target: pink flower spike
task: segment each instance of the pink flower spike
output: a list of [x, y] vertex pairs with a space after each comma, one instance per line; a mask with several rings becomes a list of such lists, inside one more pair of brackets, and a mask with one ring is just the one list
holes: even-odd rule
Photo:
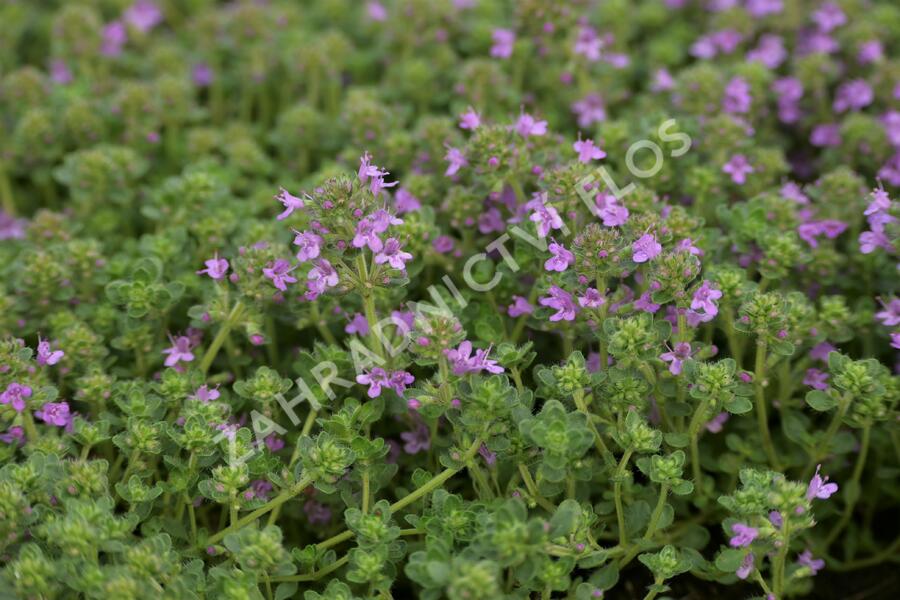
[[164, 360], [165, 367], [174, 367], [180, 362], [192, 362], [195, 358], [192, 352], [194, 345], [191, 339], [186, 336], [180, 336], [174, 339], [169, 335], [172, 346], [161, 352], [168, 357]]
[[39, 335], [38, 340], [36, 362], [41, 366], [47, 365], [51, 366], [56, 364], [64, 357], [65, 353], [60, 350], [52, 351], [50, 343], [46, 340], [42, 340]]
[[264, 276], [271, 280], [274, 286], [281, 291], [287, 291], [287, 283], [293, 283], [298, 280], [289, 274], [296, 268], [291, 266], [289, 261], [282, 259], [276, 259], [273, 263], [269, 263], [262, 271]]
[[280, 188], [279, 194], [274, 197], [285, 206], [285, 210], [275, 218], [280, 221], [285, 219], [289, 216], [296, 210], [304, 208], [305, 205], [303, 199], [292, 195], [285, 188]]
[[217, 281], [223, 279], [227, 273], [230, 265], [227, 259], [219, 259], [217, 253], [215, 253], [213, 258], [208, 260], [204, 261], [205, 269], [195, 272], [199, 275], [206, 274], [212, 279]]
[[39, 418], [49, 425], [60, 427], [64, 427], [68, 426], [72, 418], [69, 405], [65, 402], [54, 403], [49, 402], [44, 404], [40, 411], [35, 411], [35, 416]]
[[633, 252], [632, 259], [635, 263], [642, 263], [647, 262], [657, 257], [662, 252], [662, 246], [657, 241], [654, 235], [650, 234], [645, 234], [632, 244], [632, 248]]
[[747, 174], [754, 172], [754, 168], [747, 160], [743, 154], [736, 154], [722, 167], [722, 171], [730, 175], [733, 182], [739, 185], [745, 184]]
[[549, 271], [564, 272], [572, 264], [574, 264], [575, 260], [574, 254], [568, 250], [561, 244], [554, 241], [547, 247], [553, 256], [544, 263], [545, 270]]
[[759, 530], [743, 523], [735, 523], [731, 528], [734, 536], [730, 538], [729, 543], [730, 547], [739, 548], [749, 546], [759, 535]]
[[388, 263], [392, 268], [400, 270], [405, 270], [405, 263], [413, 259], [412, 254], [403, 251], [397, 238], [388, 238], [385, 242], [382, 251], [375, 255], [375, 260], [376, 264], [381, 264]]
[[463, 113], [460, 116], [459, 128], [472, 131], [480, 127], [481, 123], [480, 115], [476, 112], [474, 108], [470, 107]]
[[546, 120], [539, 120], [527, 113], [521, 112], [519, 117], [515, 125], [515, 131], [525, 138], [532, 136], [542, 136], [546, 134], [548, 124]]
[[592, 139], [588, 139], [582, 140], [580, 139], [573, 144], [573, 148], [578, 154], [578, 160], [583, 163], [588, 163], [593, 160], [597, 160], [606, 157], [606, 153], [601, 149], [595, 145]]
[[814, 498], [823, 499], [827, 499], [838, 491], [839, 487], [836, 483], [828, 483], [828, 476], [823, 477], [819, 475], [821, 464], [817, 465], [815, 473], [808, 485], [806, 496], [807, 500], [813, 500]]

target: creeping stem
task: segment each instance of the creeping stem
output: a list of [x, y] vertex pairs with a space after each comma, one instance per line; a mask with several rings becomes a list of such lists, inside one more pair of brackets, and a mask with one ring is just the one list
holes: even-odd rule
[[238, 321], [243, 310], [243, 306], [240, 301], [237, 301], [219, 330], [213, 341], [202, 358], [199, 367], [202, 373], [206, 374], [213, 361], [230, 333], [231, 329]]
[[304, 477], [296, 483], [268, 502], [264, 505], [243, 517], [235, 520], [235, 522], [228, 527], [218, 532], [207, 540], [207, 544], [211, 545], [216, 543], [223, 539], [227, 534], [238, 530], [244, 526], [254, 521], [261, 516], [280, 506], [300, 493], [307, 487], [313, 483], [312, 478]]
[[624, 511], [622, 499], [621, 481], [624, 475], [627, 464], [633, 452], [631, 449], [627, 449], [623, 455], [618, 465], [614, 478], [614, 498], [619, 535], [619, 546], [624, 548], [627, 544], [627, 533], [625, 528]]
[[766, 362], [767, 344], [765, 340], [760, 339], [757, 343], [754, 377], [756, 408], [759, 430], [763, 445], [770, 464], [773, 468], [780, 471], [781, 467], [771, 438], [768, 422], [765, 393]]

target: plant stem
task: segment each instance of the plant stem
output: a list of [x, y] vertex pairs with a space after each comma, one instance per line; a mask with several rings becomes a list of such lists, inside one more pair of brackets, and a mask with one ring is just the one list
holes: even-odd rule
[[578, 388], [573, 395], [574, 402], [579, 412], [585, 415], [588, 424], [594, 435], [595, 445], [606, 463], [610, 465], [614, 463], [614, 459], [604, 442], [600, 433], [595, 424], [584, 400], [584, 391]]
[[369, 328], [369, 332], [368, 336], [370, 349], [377, 354], [380, 358], [384, 359], [384, 350], [380, 341], [376, 333], [376, 325], [378, 322], [374, 298], [372, 291], [369, 287], [369, 274], [364, 255], [361, 253], [356, 256], [356, 263], [359, 280], [363, 290], [362, 295], [364, 306], [364, 311]]
[[829, 534], [824, 543], [826, 549], [834, 542], [849, 522], [852, 516], [853, 510], [860, 494], [859, 487], [859, 483], [864, 469], [870, 443], [871, 424], [866, 424], [863, 429], [861, 445], [854, 468], [850, 482], [846, 484], [845, 488], [849, 490], [854, 488], [857, 492], [851, 497], [849, 497], [840, 520]]
[[851, 398], [850, 394], [844, 394], [841, 397], [837, 411], [833, 417], [826, 432], [821, 444], [817, 443], [809, 462], [804, 470], [802, 479], [807, 480], [812, 474], [816, 464], [820, 462], [827, 454], [833, 439], [839, 429], [848, 410]]
[[[658, 592], [655, 588], [646, 594], [643, 600], [653, 600], [658, 594]], [[658, 586], [662, 584], [662, 580], [656, 578], [654, 582], [654, 586]]]
[[616, 511], [617, 522], [619, 530], [619, 545], [623, 547], [627, 545], [627, 533], [625, 528], [624, 511], [622, 503], [621, 490], [621, 480], [624, 474], [625, 469], [633, 451], [629, 448], [623, 455], [618, 465], [614, 478], [614, 499]]
[[651, 539], [656, 530], [660, 518], [665, 506], [669, 490], [668, 484], [664, 483], [661, 486], [657, 504], [651, 516], [650, 522], [644, 535], [643, 539], [647, 540]]
[[38, 439], [39, 435], [35, 426], [35, 424], [31, 414], [26, 410], [21, 413], [23, 418], [23, 425], [28, 439], [32, 441], [36, 441]]
[[773, 592], [776, 598], [782, 597], [782, 593], [784, 586], [784, 578], [785, 562], [790, 543], [790, 523], [789, 519], [784, 519], [782, 529], [782, 544], [777, 553], [773, 567]]
[[365, 471], [362, 476], [362, 489], [361, 510], [363, 514], [367, 514], [369, 506], [370, 500], [370, 486], [369, 475], [368, 471]]
[[205, 375], [222, 346], [241, 313], [243, 309], [241, 302], [237, 301], [233, 307], [225, 321], [222, 325], [213, 341], [202, 358], [199, 367], [202, 373]]
[[331, 573], [346, 564], [349, 560], [349, 555], [344, 555], [344, 556], [328, 566], [320, 570], [313, 573], [272, 578], [272, 582], [292, 582], [315, 581]]
[[11, 217], [15, 217], [17, 214], [16, 208], [9, 177], [4, 164], [0, 161], [0, 205], [5, 213]]
[[780, 471], [781, 467], [776, 454], [769, 430], [765, 394], [766, 361], [767, 343], [763, 340], [758, 340], [757, 345], [754, 376], [756, 407], [758, 425], [762, 442], [770, 464], [774, 469]]
[[312, 478], [304, 477], [295, 484], [261, 507], [241, 518], [227, 528], [222, 530], [215, 534], [207, 540], [207, 544], [211, 545], [216, 543], [222, 539], [229, 533], [237, 530], [245, 525], [254, 521], [259, 517], [280, 506], [300, 493], [313, 482]]
[[693, 415], [689, 427], [691, 462], [693, 477], [696, 488], [702, 493], [702, 471], [700, 463], [699, 446], [699, 433], [705, 419], [709, 403], [709, 399], [705, 399], [700, 402]]
[[[448, 468], [428, 481], [427, 483], [396, 502], [390, 505], [389, 510], [391, 514], [395, 513], [435, 490], [454, 475], [463, 469], [464, 468]], [[354, 534], [351, 530], [347, 530], [316, 545], [317, 550], [323, 550], [336, 545], [342, 542], [353, 538]], [[464, 456], [461, 462], [465, 463], [471, 460], [477, 452], [483, 441], [478, 437], [467, 451]]]

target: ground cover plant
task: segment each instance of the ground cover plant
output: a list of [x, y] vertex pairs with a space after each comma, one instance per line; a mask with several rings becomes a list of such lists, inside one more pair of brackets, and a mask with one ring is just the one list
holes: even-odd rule
[[[138, 599], [567, 598], [888, 598], [898, 593], [898, 430], [900, 111], [900, 5], [886, 0], [440, 0], [232, 0], [6, 0], [0, 14], [0, 598]], [[864, 590], [857, 574], [875, 568], [879, 583]]]

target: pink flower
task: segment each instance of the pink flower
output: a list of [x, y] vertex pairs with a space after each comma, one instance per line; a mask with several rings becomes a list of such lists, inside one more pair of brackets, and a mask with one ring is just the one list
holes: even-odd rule
[[573, 103], [571, 108], [577, 117], [577, 123], [579, 127], [586, 128], [597, 122], [605, 121], [607, 116], [603, 99], [599, 94], [594, 93], [588, 95], [584, 98]]
[[163, 355], [168, 355], [164, 362], [166, 367], [174, 367], [180, 362], [192, 362], [195, 358], [192, 352], [194, 345], [191, 339], [186, 336], [180, 336], [174, 339], [169, 335], [172, 346], [162, 351]]
[[398, 214], [402, 214], [419, 210], [421, 207], [421, 202], [414, 195], [404, 188], [402, 187], [397, 190], [395, 197], [395, 206]]
[[822, 559], [814, 559], [810, 550], [804, 550], [798, 557], [798, 563], [803, 566], [807, 567], [812, 571], [812, 575], [814, 575], [819, 571], [823, 569], [825, 565], [825, 561]]
[[101, 52], [104, 56], [115, 57], [121, 55], [123, 47], [127, 40], [128, 34], [124, 23], [119, 20], [111, 22], [104, 26], [102, 34], [103, 40]]
[[887, 303], [881, 302], [884, 309], [875, 314], [875, 318], [881, 322], [881, 324], [887, 327], [894, 327], [900, 324], [900, 298], [893, 298]]
[[581, 307], [588, 308], [598, 308], [602, 306], [606, 303], [606, 298], [595, 288], [590, 287], [585, 290], [585, 292], [583, 296], [578, 297], [578, 303]]
[[507, 309], [509, 316], [515, 318], [527, 314], [532, 314], [535, 306], [531, 305], [523, 296], [513, 295], [513, 304], [509, 305]]
[[295, 230], [295, 237], [293, 244], [301, 248], [296, 255], [297, 261], [304, 262], [314, 259], [320, 255], [323, 238], [317, 234], [310, 231], [298, 232]]
[[156, 3], [151, 0], [137, 0], [133, 5], [124, 12], [124, 17], [126, 21], [140, 31], [144, 33], [149, 31], [162, 21], [163, 15]]
[[823, 123], [815, 126], [810, 135], [810, 143], [815, 146], [822, 147], [835, 147], [841, 145], [842, 139], [839, 125], [831, 123]]
[[829, 387], [827, 382], [829, 377], [828, 373], [827, 373], [815, 368], [807, 369], [803, 380], [803, 384], [818, 390], [825, 390]]
[[310, 524], [315, 525], [319, 524], [323, 525], [329, 523], [332, 517], [332, 512], [328, 507], [312, 499], [308, 499], [304, 504], [303, 509]]
[[650, 234], [645, 234], [632, 244], [632, 248], [633, 252], [632, 259], [635, 263], [643, 263], [653, 259], [661, 253], [663, 247], [657, 241], [654, 235]]
[[327, 259], [319, 259], [308, 273], [308, 280], [307, 285], [314, 298], [323, 293], [329, 288], [337, 286], [339, 281], [338, 273]]
[[373, 0], [367, 3], [366, 8], [368, 17], [375, 22], [382, 22], [386, 20], [388, 16], [386, 8], [379, 2]]
[[420, 452], [429, 450], [431, 446], [430, 441], [430, 432], [429, 427], [419, 420], [411, 431], [403, 432], [399, 435], [404, 442], [403, 449], [407, 454], [416, 454]]
[[573, 50], [575, 54], [584, 56], [588, 61], [593, 62], [600, 61], [603, 42], [597, 34], [595, 29], [589, 26], [582, 26], [579, 30]]
[[383, 189], [398, 185], [399, 182], [384, 183], [384, 177], [390, 173], [380, 169], [377, 166], [370, 164], [371, 157], [367, 151], [360, 159], [360, 166], [358, 170], [358, 178], [362, 184], [368, 181], [371, 193], [376, 197], [380, 195]]
[[388, 373], [382, 368], [378, 367], [374, 367], [367, 373], [358, 374], [356, 378], [357, 383], [370, 386], [366, 394], [371, 398], [379, 397], [382, 391], [382, 387], [388, 387]]
[[447, 146], [447, 152], [444, 158], [448, 162], [448, 166], [444, 174], [445, 176], [449, 177], [456, 174], [461, 168], [468, 165], [467, 160], [460, 149], [449, 146]]
[[408, 386], [415, 381], [415, 377], [406, 371], [398, 370], [399, 371], [394, 371], [388, 376], [387, 384], [397, 395], [402, 396]]
[[822, 342], [815, 345], [810, 351], [810, 358], [823, 362], [827, 362], [829, 354], [837, 350], [837, 348], [828, 342]]
[[304, 208], [305, 205], [303, 199], [296, 197], [291, 194], [284, 188], [280, 188], [279, 192], [275, 197], [275, 199], [282, 203], [286, 209], [275, 218], [280, 221], [285, 219], [292, 214], [294, 210], [298, 210]]
[[405, 270], [405, 263], [413, 259], [412, 254], [402, 251], [399, 241], [395, 238], [388, 238], [384, 244], [383, 250], [375, 255], [375, 260], [376, 264], [383, 264], [387, 262], [393, 269]]
[[553, 256], [544, 263], [545, 270], [561, 272], [565, 271], [570, 265], [574, 263], [574, 254], [568, 250], [561, 244], [554, 241], [547, 247]]
[[709, 432], [714, 433], [718, 433], [722, 431], [724, 425], [728, 420], [731, 415], [727, 412], [721, 412], [706, 423], [705, 427]]
[[50, 62], [50, 77], [53, 82], [59, 85], [65, 85], [71, 82], [73, 78], [71, 71], [65, 61], [57, 59]]
[[675, 248], [676, 252], [687, 252], [693, 255], [698, 256], [703, 256], [704, 254], [702, 250], [696, 246], [691, 238], [686, 238], [677, 243]]
[[380, 252], [384, 244], [378, 235], [375, 221], [370, 217], [363, 217], [357, 224], [354, 238], [351, 243], [354, 248], [362, 248], [368, 246], [368, 248], [374, 252]]
[[345, 327], [344, 331], [349, 334], [368, 335], [369, 331], [369, 326], [368, 321], [364, 314], [358, 312]]
[[36, 362], [41, 366], [47, 365], [51, 366], [56, 364], [64, 357], [65, 353], [61, 350], [51, 351], [51, 346], [49, 342], [41, 339], [39, 335], [37, 349]]
[[26, 404], [26, 399], [31, 397], [33, 392], [31, 387], [14, 382], [7, 385], [7, 389], [0, 394], [0, 404], [10, 404], [14, 410], [21, 413], [25, 408]]
[[743, 114], [749, 112], [751, 106], [752, 98], [750, 94], [750, 86], [742, 77], [735, 77], [730, 80], [725, 89], [722, 104], [722, 110], [727, 113], [734, 114]]
[[199, 275], [206, 274], [211, 278], [218, 281], [225, 277], [229, 268], [229, 263], [227, 259], [219, 259], [216, 253], [213, 258], [208, 260], [204, 261], [205, 269], [195, 272]]
[[492, 37], [493, 45], [490, 50], [490, 54], [492, 57], [505, 59], [509, 58], [512, 54], [516, 36], [512, 30], [500, 28], [493, 30]]
[[436, 252], [442, 254], [446, 254], [452, 251], [454, 247], [454, 242], [453, 238], [445, 235], [438, 236], [433, 242], [432, 246]]
[[755, 563], [755, 558], [753, 553], [748, 553], [744, 558], [741, 564], [735, 572], [737, 577], [742, 580], [747, 578], [753, 570]]
[[196, 390], [191, 398], [195, 399], [203, 403], [207, 403], [218, 399], [221, 395], [217, 387], [210, 389], [207, 384], [202, 385]]
[[672, 90], [675, 86], [675, 82], [674, 79], [667, 69], [661, 68], [654, 73], [654, 80], [650, 90], [656, 92], [660, 92]]
[[664, 361], [669, 363], [669, 370], [672, 375], [681, 375], [684, 360], [690, 358], [692, 350], [690, 344], [686, 342], [680, 342], [675, 345], [674, 349], [660, 355], [659, 358]]
[[547, 120], [539, 120], [527, 113], [521, 112], [519, 117], [515, 125], [515, 131], [524, 137], [537, 136], [544, 136], [547, 132]]
[[443, 351], [450, 364], [455, 375], [462, 375], [470, 373], [478, 373], [482, 371], [486, 371], [490, 373], [497, 374], [504, 372], [504, 368], [498, 364], [495, 360], [488, 358], [490, 350], [476, 349], [474, 355], [472, 355], [473, 347], [470, 341], [465, 340], [455, 349], [448, 349]]
[[623, 225], [629, 219], [629, 212], [627, 208], [618, 204], [618, 200], [612, 194], [606, 193], [600, 193], [595, 199], [595, 203], [598, 208], [597, 214], [602, 220], [604, 226], [611, 227], [617, 227]]
[[653, 302], [651, 296], [651, 292], [644, 292], [634, 303], [634, 308], [641, 311], [654, 314], [661, 308], [661, 305]]
[[528, 203], [527, 207], [534, 211], [529, 218], [532, 222], [537, 223], [537, 232], [539, 237], [544, 238], [554, 229], [562, 229], [563, 223], [557, 211], [554, 207], [545, 204], [541, 198], [536, 198]]
[[601, 149], [595, 145], [592, 139], [588, 139], [582, 140], [580, 139], [573, 144], [573, 148], [578, 154], [578, 160], [583, 163], [588, 163], [592, 161], [606, 157], [606, 153]]
[[743, 154], [736, 154], [722, 167], [722, 171], [729, 174], [734, 183], [741, 185], [745, 183], [747, 174], [754, 172], [754, 168], [747, 160]]
[[52, 401], [44, 404], [41, 410], [34, 412], [35, 416], [39, 418], [49, 425], [53, 425], [59, 427], [64, 427], [68, 426], [72, 419], [69, 406], [66, 402], [53, 403]]
[[759, 530], [743, 523], [736, 523], [731, 526], [732, 531], [735, 535], [729, 540], [729, 544], [731, 547], [738, 548], [749, 546], [759, 535]]
[[813, 500], [814, 498], [823, 499], [827, 499], [832, 495], [837, 492], [839, 488], [836, 483], [828, 483], [828, 476], [821, 477], [819, 473], [822, 465], [818, 464], [814, 475], [809, 482], [806, 494], [806, 500]]
[[289, 274], [296, 268], [291, 266], [290, 262], [284, 259], [276, 259], [273, 263], [269, 263], [262, 271], [264, 276], [270, 279], [275, 287], [282, 291], [287, 291], [287, 283], [293, 283], [298, 280]]
[[463, 129], [474, 131], [476, 129], [481, 125], [480, 115], [476, 112], [474, 108], [470, 107], [460, 117], [459, 127]]
[[553, 322], [562, 320], [573, 321], [578, 309], [571, 295], [560, 287], [554, 285], [550, 287], [548, 291], [549, 295], [538, 300], [541, 305], [555, 309], [557, 312], [550, 316], [549, 320]]
[[712, 287], [709, 281], [704, 280], [699, 288], [694, 292], [691, 303], [691, 309], [713, 318], [718, 312], [716, 301], [722, 298], [722, 292]]
[[8, 429], [6, 433], [0, 434], [0, 440], [7, 444], [23, 445], [25, 438], [24, 429], [20, 426], [13, 426]]

